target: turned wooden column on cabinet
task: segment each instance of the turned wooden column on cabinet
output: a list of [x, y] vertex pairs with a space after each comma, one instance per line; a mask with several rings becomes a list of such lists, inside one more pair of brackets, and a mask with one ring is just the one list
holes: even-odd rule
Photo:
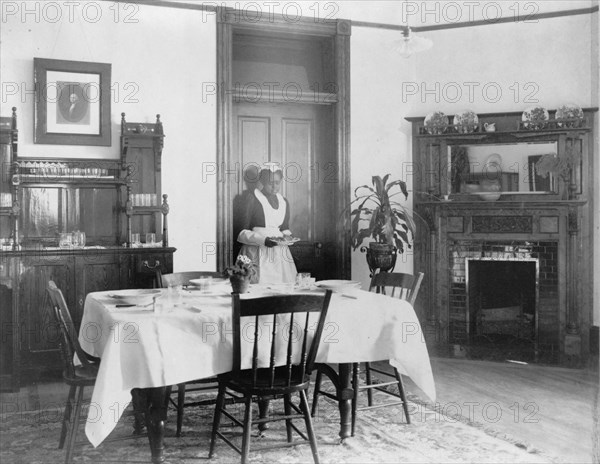
[[[160, 167], [164, 134], [160, 119], [153, 123], [124, 123], [118, 159], [88, 159], [36, 158], [17, 156], [16, 110], [12, 117], [0, 119], [0, 133], [3, 179], [0, 200], [0, 321], [2, 325], [2, 346], [0, 352], [0, 389], [15, 391], [25, 383], [50, 375], [58, 376], [62, 368], [58, 346], [58, 328], [53, 321], [46, 291], [49, 280], [53, 280], [63, 292], [77, 328], [81, 320], [86, 296], [89, 292], [154, 286], [155, 268], [167, 273], [172, 272], [174, 248], [168, 247], [168, 233], [166, 219], [169, 209], [166, 198], [161, 191]], [[139, 234], [141, 239], [134, 244], [131, 239], [132, 234]]]

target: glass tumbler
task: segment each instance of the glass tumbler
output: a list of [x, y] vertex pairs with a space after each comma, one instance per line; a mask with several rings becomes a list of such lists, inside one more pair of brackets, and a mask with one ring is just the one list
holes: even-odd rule
[[132, 247], [139, 247], [141, 243], [140, 234], [138, 233], [132, 233], [131, 236], [131, 243]]
[[169, 285], [167, 291], [167, 311], [172, 311], [176, 306], [180, 306], [182, 302], [182, 285]]
[[146, 233], [146, 245], [150, 246], [154, 245], [155, 241], [155, 233]]
[[72, 245], [72, 234], [70, 233], [60, 233], [59, 238], [59, 247], [62, 248], [70, 248]]

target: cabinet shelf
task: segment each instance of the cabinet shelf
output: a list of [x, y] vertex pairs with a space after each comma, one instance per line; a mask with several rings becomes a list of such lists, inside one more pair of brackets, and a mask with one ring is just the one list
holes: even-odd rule
[[140, 215], [158, 213], [162, 213], [163, 211], [163, 207], [161, 206], [134, 206], [128, 213], [128, 214], [135, 215]]
[[421, 127], [416, 137], [426, 139], [448, 139], [489, 140], [493, 141], [498, 138], [510, 136], [519, 138], [528, 137], [542, 137], [550, 135], [554, 135], [563, 133], [582, 132], [590, 132], [590, 127], [570, 128], [542, 129], [538, 130], [513, 130], [505, 131], [483, 132], [460, 133], [452, 132], [437, 134], [431, 134], [427, 133], [425, 128]]
[[110, 186], [116, 186], [124, 185], [128, 182], [124, 179], [116, 179], [112, 177], [98, 178], [91, 178], [84, 176], [63, 176], [41, 177], [37, 175], [20, 175], [19, 178], [21, 185], [34, 186], [61, 185], [68, 185], [90, 187], [97, 185]]

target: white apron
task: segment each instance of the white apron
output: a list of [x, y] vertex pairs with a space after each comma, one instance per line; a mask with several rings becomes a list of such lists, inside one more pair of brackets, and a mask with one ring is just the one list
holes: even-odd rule
[[294, 261], [288, 246], [280, 246], [268, 247], [264, 246], [264, 239], [268, 237], [280, 237], [284, 236], [279, 228], [285, 218], [287, 205], [282, 195], [277, 194], [279, 209], [274, 209], [261, 191], [255, 189], [255, 195], [262, 205], [265, 218], [265, 227], [253, 227], [252, 234], [262, 245], [254, 245], [244, 244], [240, 251], [240, 255], [248, 256], [257, 266], [258, 273], [252, 278], [251, 282], [264, 284], [277, 283], [291, 283], [295, 282], [297, 272]]

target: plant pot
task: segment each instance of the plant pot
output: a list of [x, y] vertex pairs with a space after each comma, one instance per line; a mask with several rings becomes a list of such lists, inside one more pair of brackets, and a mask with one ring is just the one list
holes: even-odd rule
[[232, 292], [242, 294], [248, 292], [250, 283], [250, 279], [249, 276], [233, 276], [229, 277], [232, 288]]
[[394, 269], [397, 255], [397, 249], [392, 245], [374, 242], [370, 242], [369, 247], [362, 247], [361, 251], [366, 252], [366, 258], [372, 276], [377, 269], [381, 272], [389, 272]]

